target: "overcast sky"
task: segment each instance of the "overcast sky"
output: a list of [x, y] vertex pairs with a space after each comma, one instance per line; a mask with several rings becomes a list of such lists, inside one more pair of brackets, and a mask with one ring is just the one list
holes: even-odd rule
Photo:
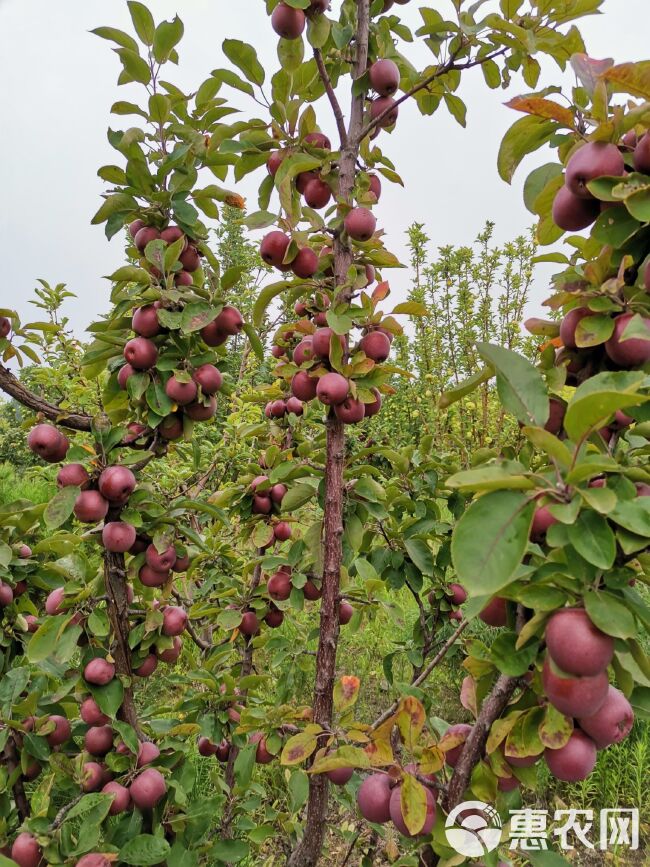
[[[0, 107], [3, 127], [0, 142], [0, 252], [3, 264], [0, 305], [19, 309], [24, 321], [34, 315], [28, 301], [39, 276], [52, 283], [65, 282], [78, 298], [66, 308], [79, 335], [97, 313], [107, 310], [109, 285], [103, 278], [121, 263], [122, 243], [118, 236], [108, 243], [103, 228], [89, 225], [99, 203], [103, 185], [96, 175], [97, 168], [120, 157], [106, 142], [107, 127], [124, 128], [137, 120], [109, 115], [111, 103], [119, 99], [138, 99], [136, 86], [116, 87], [120, 64], [109, 43], [88, 32], [100, 24], [130, 30], [130, 20], [124, 0], [0, 0]], [[395, 134], [383, 137], [382, 148], [396, 162], [406, 188], [384, 184], [385, 191], [377, 214], [389, 247], [406, 261], [405, 230], [413, 219], [424, 223], [434, 245], [470, 243], [488, 218], [495, 221], [498, 241], [514, 238], [533, 220], [522, 204], [521, 187], [527, 171], [544, 160], [539, 154], [522, 167], [510, 187], [496, 173], [496, 157], [501, 136], [517, 116], [502, 103], [527, 87], [517, 79], [507, 94], [487, 89], [480, 70], [467, 72], [460, 93], [468, 105], [467, 128], [463, 129], [444, 111], [423, 119], [411, 105], [403, 106]], [[185, 24], [179, 68], [171, 67], [170, 79], [188, 91], [196, 88], [215, 67], [226, 65], [220, 48], [224, 38], [239, 38], [254, 44], [269, 76], [277, 68], [276, 41], [262, 0], [152, 0], [149, 4], [157, 22], [178, 12]], [[605, 0], [603, 15], [586, 18], [580, 25], [592, 57], [613, 57], [619, 62], [649, 58], [650, 0]], [[417, 8], [425, 4], [416, 0], [400, 10], [406, 22], [415, 26], [421, 21]], [[407, 272], [392, 272], [390, 279], [398, 298], [407, 290]], [[533, 307], [544, 297], [548, 272], [538, 269]], [[557, 82], [556, 67], [546, 65], [539, 85]], [[256, 210], [255, 188], [250, 183], [238, 188]], [[324, 129], [331, 131], [326, 105], [318, 109]], [[246, 98], [234, 92], [232, 102], [247, 111]], [[422, 67], [431, 59], [426, 50], [414, 60]], [[448, 2], [427, 3], [445, 12]]]

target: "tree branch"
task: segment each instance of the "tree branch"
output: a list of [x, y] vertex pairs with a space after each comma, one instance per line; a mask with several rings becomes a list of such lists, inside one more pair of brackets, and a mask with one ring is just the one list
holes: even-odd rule
[[92, 418], [86, 414], [68, 411], [39, 397], [24, 386], [4, 365], [0, 364], [0, 389], [26, 407], [60, 425], [75, 430], [89, 432], [91, 427]]
[[460, 71], [475, 67], [506, 53], [508, 47], [503, 47], [481, 58], [475, 58], [463, 64], [455, 64], [455, 54], [445, 63], [440, 66], [432, 73], [407, 91], [391, 105], [385, 109], [382, 113], [368, 123], [362, 130], [360, 134], [361, 141], [374, 130], [394, 109], [419, 92], [426, 88], [438, 78], [452, 71]]
[[326, 69], [321, 50], [315, 47], [313, 52], [317, 67], [327, 95], [333, 111], [339, 135], [341, 149], [347, 147], [348, 139], [347, 132], [344, 121], [343, 113], [339, 102]]
[[[420, 686], [429, 676], [442, 660], [468, 625], [470, 621], [464, 620], [457, 628], [447, 640], [432, 660], [412, 682], [412, 686]], [[398, 702], [394, 702], [392, 706], [373, 722], [370, 728], [371, 731], [376, 729], [393, 715], [396, 711], [398, 706]]]

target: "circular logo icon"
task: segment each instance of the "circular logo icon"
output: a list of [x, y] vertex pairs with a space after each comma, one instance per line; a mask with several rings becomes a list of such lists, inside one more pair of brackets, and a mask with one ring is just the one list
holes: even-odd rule
[[483, 856], [497, 848], [501, 839], [502, 823], [499, 815], [495, 808], [481, 801], [467, 801], [460, 804], [449, 813], [445, 825], [445, 830], [448, 842], [458, 853], [470, 857], [478, 857]]

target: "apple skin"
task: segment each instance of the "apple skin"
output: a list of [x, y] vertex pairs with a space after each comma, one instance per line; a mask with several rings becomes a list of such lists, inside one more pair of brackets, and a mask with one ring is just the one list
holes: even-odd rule
[[49, 463], [56, 463], [64, 459], [69, 446], [69, 442], [65, 436], [56, 428], [52, 425], [46, 424], [39, 424], [30, 430], [27, 439], [27, 444], [31, 451]]
[[88, 662], [85, 667], [83, 674], [84, 680], [89, 683], [100, 686], [108, 684], [115, 676], [115, 666], [102, 657], [96, 657]]
[[260, 253], [261, 257], [268, 265], [279, 268], [283, 265], [284, 258], [290, 243], [290, 238], [283, 232], [278, 230], [268, 233], [263, 239], [260, 248]]
[[292, 270], [295, 275], [302, 279], [308, 279], [314, 276], [318, 269], [319, 263], [319, 259], [315, 251], [308, 247], [303, 247], [297, 254], [291, 265]]
[[107, 551], [118, 553], [124, 553], [128, 552], [136, 540], [137, 533], [134, 527], [127, 523], [120, 521], [106, 523], [102, 531], [102, 542]]
[[156, 364], [158, 357], [158, 350], [156, 345], [150, 339], [143, 337], [137, 337], [128, 341], [125, 346], [123, 352], [125, 360], [137, 371], [146, 370], [151, 368]]
[[255, 760], [257, 764], [267, 764], [273, 761], [274, 757], [268, 750], [266, 740], [261, 732], [257, 732], [250, 735], [249, 742], [252, 744], [257, 744]]
[[168, 571], [172, 568], [176, 561], [177, 557], [175, 549], [173, 545], [169, 545], [163, 552], [159, 552], [153, 543], [146, 548], [146, 563], [153, 569], [160, 572]]
[[252, 509], [252, 514], [270, 514], [272, 510], [272, 501], [269, 495], [265, 494], [256, 494], [253, 496]]
[[137, 668], [132, 671], [136, 676], [144, 678], [151, 676], [157, 668], [158, 663], [158, 659], [155, 654], [149, 654]]
[[143, 253], [148, 243], [152, 241], [160, 238], [160, 232], [152, 227], [144, 226], [134, 235], [134, 243], [139, 252]]
[[467, 598], [467, 593], [465, 589], [462, 585], [455, 583], [449, 584], [449, 597], [452, 604], [458, 606], [463, 604]]
[[575, 337], [576, 329], [582, 319], [586, 317], [594, 315], [592, 311], [585, 307], [578, 307], [570, 310], [561, 321], [559, 335], [564, 346], [569, 349], [578, 349], [576, 342]]
[[337, 337], [330, 327], [320, 327], [312, 336], [312, 350], [315, 357], [325, 360], [330, 359], [330, 350], [332, 338], [338, 339], [341, 344], [342, 350], [345, 346], [345, 339], [341, 336]]
[[592, 716], [604, 705], [608, 692], [608, 680], [606, 672], [601, 672], [595, 676], [585, 677], [568, 677], [554, 671], [548, 657], [544, 661], [542, 672], [542, 683], [544, 691], [550, 703], [558, 710], [567, 716], [578, 717]]
[[286, 409], [288, 413], [292, 413], [297, 416], [302, 416], [304, 412], [304, 407], [303, 402], [296, 397], [292, 395], [286, 402]]
[[306, 402], [310, 401], [316, 397], [318, 381], [317, 377], [310, 377], [306, 371], [299, 371], [292, 377], [291, 384], [291, 390], [295, 398]]
[[228, 761], [230, 754], [230, 743], [225, 739], [220, 742], [217, 748], [216, 754], [217, 760], [223, 763]]
[[128, 379], [133, 375], [138, 374], [138, 372], [131, 364], [125, 363], [120, 369], [117, 376], [118, 384], [121, 390], [126, 390]]
[[210, 396], [207, 405], [197, 402], [189, 404], [185, 409], [186, 416], [194, 421], [207, 421], [215, 416], [217, 408], [217, 403], [214, 396]]
[[106, 468], [100, 475], [98, 485], [100, 493], [112, 504], [121, 505], [125, 504], [135, 489], [137, 482], [136, 478], [132, 471], [127, 467], [117, 465]]
[[347, 396], [344, 401], [335, 405], [334, 410], [336, 417], [345, 424], [356, 424], [364, 420], [365, 414], [365, 404], [360, 400]]
[[360, 348], [365, 354], [369, 358], [377, 363], [381, 363], [386, 361], [390, 354], [391, 344], [389, 338], [383, 333], [379, 331], [372, 331], [365, 335], [360, 342]]
[[101, 791], [105, 794], [110, 794], [114, 796], [113, 801], [109, 810], [109, 815], [117, 815], [130, 809], [132, 805], [131, 796], [128, 788], [116, 782], [112, 781], [104, 785]]
[[97, 523], [107, 516], [109, 506], [109, 502], [97, 491], [93, 490], [81, 491], [75, 501], [74, 508], [74, 513], [77, 519], [83, 523]]
[[389, 96], [376, 98], [372, 101], [370, 107], [370, 114], [371, 120], [375, 120], [386, 111], [388, 110], [388, 114], [380, 121], [379, 128], [388, 128], [394, 125], [398, 119], [399, 107], [394, 99]]
[[335, 405], [344, 401], [347, 396], [349, 387], [347, 379], [340, 374], [335, 372], [329, 372], [319, 378], [317, 385], [317, 396], [321, 403], [327, 406]]
[[552, 218], [556, 225], [565, 231], [580, 231], [591, 225], [600, 214], [599, 200], [578, 198], [566, 186], [562, 186], [555, 195], [552, 207]]
[[171, 576], [170, 571], [159, 571], [151, 568], [148, 564], [144, 564], [141, 568], [138, 575], [140, 582], [147, 587], [157, 587], [162, 586], [167, 583]]
[[566, 745], [556, 750], [546, 749], [544, 755], [547, 764], [552, 775], [558, 779], [567, 782], [577, 782], [585, 779], [589, 776], [596, 764], [597, 753], [596, 744], [582, 731], [575, 729]]
[[8, 318], [4, 316], [0, 316], [0, 339], [6, 338], [9, 334], [11, 330], [11, 322]]
[[178, 637], [173, 637], [173, 646], [157, 653], [159, 659], [168, 664], [176, 662], [182, 651], [182, 640]]
[[200, 330], [201, 339], [210, 347], [216, 347], [224, 344], [229, 337], [217, 327], [215, 319], [212, 322]]
[[146, 305], [136, 309], [133, 314], [131, 326], [133, 331], [140, 336], [150, 338], [158, 335], [161, 331], [161, 327], [158, 319], [157, 308], [153, 305]]
[[506, 600], [500, 597], [495, 597], [479, 614], [479, 618], [488, 625], [497, 628], [502, 627], [507, 625], [507, 607]]
[[71, 738], [71, 727], [69, 721], [63, 716], [54, 714], [49, 716], [49, 721], [55, 723], [55, 728], [51, 733], [47, 735], [46, 739], [50, 747], [60, 746]]
[[311, 579], [307, 579], [302, 589], [304, 597], [307, 601], [316, 601], [322, 597], [322, 589], [315, 584]]
[[85, 468], [82, 464], [74, 463], [64, 465], [60, 468], [57, 474], [56, 481], [59, 488], [70, 486], [76, 486], [82, 489], [87, 488], [90, 483], [90, 476]]
[[636, 367], [647, 363], [650, 359], [650, 318], [642, 317], [648, 334], [648, 340], [634, 337], [622, 340], [623, 333], [632, 317], [633, 313], [627, 313], [615, 317], [613, 334], [605, 343], [605, 350], [610, 359], [622, 367]]
[[269, 174], [274, 177], [278, 171], [287, 154], [283, 151], [277, 150], [279, 151], [273, 151], [269, 156], [266, 163]]
[[541, 754], [523, 757], [516, 757], [504, 755], [505, 759], [510, 766], [517, 768], [522, 768], [531, 767], [539, 761], [543, 754], [542, 752]]
[[387, 774], [375, 773], [366, 778], [362, 783], [357, 793], [357, 803], [361, 814], [367, 821], [379, 824], [384, 824], [390, 820], [391, 779]]
[[103, 757], [113, 748], [113, 731], [109, 724], [102, 726], [94, 726], [88, 729], [84, 737], [84, 747], [89, 754], [98, 757]]
[[278, 571], [269, 578], [267, 582], [267, 591], [270, 597], [276, 601], [286, 601], [290, 596], [292, 588], [291, 577], [285, 572]]
[[45, 606], [46, 614], [53, 616], [61, 613], [65, 610], [62, 605], [65, 595], [65, 589], [60, 586], [51, 592], [46, 599]]
[[225, 305], [214, 321], [218, 329], [225, 334], [229, 336], [236, 336], [241, 332], [244, 326], [244, 320], [239, 310], [231, 305]]
[[282, 625], [284, 618], [284, 613], [280, 610], [274, 607], [268, 611], [264, 617], [265, 622], [269, 628], [278, 628]]
[[293, 362], [299, 366], [308, 361], [313, 361], [315, 355], [313, 347], [313, 343], [312, 336], [307, 336], [300, 341], [293, 350]]
[[195, 246], [188, 245], [179, 257], [179, 261], [186, 272], [192, 273], [199, 269], [201, 263], [200, 256]]
[[259, 631], [259, 621], [254, 611], [245, 611], [238, 629], [244, 636], [249, 637], [256, 635]]
[[14, 596], [14, 592], [12, 588], [8, 585], [0, 581], [0, 608], [5, 607], [9, 605], [13, 602]]
[[20, 867], [38, 867], [43, 863], [42, 850], [34, 836], [26, 832], [22, 832], [17, 837], [11, 847], [11, 858]]
[[283, 521], [274, 525], [273, 529], [274, 537], [278, 542], [284, 542], [290, 540], [292, 535], [291, 525], [287, 522]]
[[142, 741], [139, 746], [136, 764], [137, 768], [141, 768], [157, 760], [160, 755], [160, 750], [157, 745], [150, 741]]
[[400, 71], [396, 64], [391, 59], [381, 59], [373, 63], [369, 71], [369, 77], [370, 83], [375, 92], [381, 96], [391, 96], [397, 91], [400, 81]]
[[374, 386], [371, 390], [375, 394], [375, 399], [373, 402], [365, 404], [365, 417], [368, 418], [378, 414], [381, 408], [382, 404], [382, 397], [380, 393]]
[[156, 806], [165, 795], [167, 791], [167, 787], [164, 777], [158, 770], [151, 768], [145, 768], [135, 779], [130, 785], [129, 790], [133, 802], [140, 810], [150, 809]]
[[318, 210], [326, 207], [332, 197], [332, 191], [328, 184], [319, 178], [311, 178], [305, 186], [304, 193], [305, 202], [310, 208]]
[[162, 633], [169, 637], [179, 636], [185, 631], [188, 621], [188, 616], [185, 610], [178, 606], [167, 606], [163, 612], [163, 618]]
[[326, 772], [326, 777], [334, 784], [338, 786], [342, 786], [346, 785], [354, 774], [354, 769], [351, 767], [342, 767], [344, 768], [339, 768]]
[[549, 417], [544, 427], [545, 430], [557, 436], [562, 431], [565, 413], [566, 413], [566, 406], [565, 402], [552, 396], [549, 401]]
[[[445, 753], [445, 762], [454, 769], [464, 748], [464, 742], [452, 748]], [[473, 728], [470, 724], [461, 723], [450, 726], [444, 735], [460, 735], [467, 739]]]
[[87, 697], [82, 703], [80, 707], [80, 717], [88, 726], [101, 726], [106, 725], [110, 722], [110, 718], [102, 712], [96, 702], [92, 697]]
[[344, 220], [344, 226], [350, 237], [354, 240], [362, 242], [370, 240], [375, 232], [377, 222], [375, 217], [368, 208], [358, 207], [351, 210], [346, 216]]
[[198, 391], [197, 384], [192, 379], [188, 382], [180, 382], [173, 374], [165, 385], [165, 392], [168, 398], [174, 403], [179, 406], [184, 406], [191, 403], [196, 399]]
[[619, 743], [629, 735], [634, 722], [634, 713], [628, 700], [621, 691], [610, 685], [605, 702], [597, 712], [591, 716], [579, 717], [577, 721], [581, 728], [594, 742], [598, 751], [614, 744]]
[[625, 164], [621, 153], [615, 144], [603, 142], [588, 142], [573, 153], [566, 166], [566, 185], [572, 194], [580, 198], [591, 199], [593, 197], [586, 185], [589, 181], [601, 176], [622, 176], [625, 171]]
[[351, 604], [345, 600], [344, 600], [339, 603], [339, 624], [344, 625], [348, 624], [352, 618], [355, 610]]
[[303, 10], [292, 8], [281, 1], [273, 11], [271, 18], [271, 23], [274, 31], [282, 38], [293, 40], [299, 38], [305, 29], [306, 18]]
[[[382, 184], [381, 180], [378, 175], [373, 174], [369, 175], [370, 181], [369, 191], [375, 195], [377, 201], [380, 199], [382, 190]], [[372, 280], [368, 281], [372, 283]], [[372, 279], [374, 280], [374, 275]]]
[[215, 755], [218, 748], [217, 746], [211, 742], [209, 738], [205, 737], [199, 737], [197, 747], [200, 755], [204, 757], [211, 757]]
[[223, 377], [220, 371], [212, 364], [204, 364], [197, 368], [192, 375], [195, 382], [201, 389], [204, 394], [209, 395], [215, 394], [221, 389], [223, 382]]
[[543, 541], [548, 530], [552, 525], [559, 521], [552, 515], [547, 506], [543, 505], [538, 505], [535, 510], [530, 530], [530, 537], [532, 541], [539, 542]]
[[547, 623], [545, 637], [548, 652], [555, 663], [562, 671], [575, 676], [594, 676], [605, 670], [612, 660], [614, 651], [614, 639], [601, 631], [594, 625], [583, 608], [566, 608], [555, 612]]
[[331, 150], [331, 141], [326, 135], [319, 131], [315, 131], [307, 134], [304, 138], [304, 142], [314, 147], [326, 150]]
[[422, 826], [415, 835], [411, 834], [404, 821], [401, 808], [401, 784], [392, 789], [389, 805], [390, 817], [398, 831], [404, 836], [409, 837], [430, 834], [435, 822], [435, 805], [436, 799], [431, 789], [425, 786], [427, 805], [425, 819]]

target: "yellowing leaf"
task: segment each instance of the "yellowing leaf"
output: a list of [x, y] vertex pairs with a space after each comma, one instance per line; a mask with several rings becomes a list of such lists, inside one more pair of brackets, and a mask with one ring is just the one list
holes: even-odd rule
[[358, 677], [354, 676], [343, 676], [335, 683], [333, 696], [335, 709], [339, 712], [343, 711], [353, 706], [357, 702], [360, 686], [360, 681]]
[[429, 746], [423, 752], [418, 763], [418, 769], [421, 774], [430, 774], [435, 773], [443, 767], [445, 762], [445, 756], [443, 751], [437, 746]]
[[423, 706], [420, 701], [413, 696], [406, 696], [400, 700], [397, 711], [395, 715], [395, 721], [399, 729], [403, 741], [409, 750], [412, 750], [425, 724], [426, 716]]
[[525, 97], [515, 97], [506, 103], [507, 106], [516, 110], [543, 118], [556, 120], [563, 125], [573, 129], [574, 123], [574, 117], [572, 111], [550, 100], [539, 97]]
[[400, 796], [402, 817], [406, 826], [412, 835], [417, 835], [424, 825], [426, 819], [427, 803], [426, 791], [423, 785], [411, 774], [405, 774], [402, 784]]
[[365, 751], [360, 748], [346, 745], [321, 756], [316, 759], [308, 773], [322, 773], [344, 767], [366, 768], [370, 767], [370, 761]]
[[288, 740], [282, 751], [280, 760], [282, 765], [293, 765], [302, 763], [313, 753], [317, 745], [317, 741], [314, 734], [307, 732], [301, 732]]

